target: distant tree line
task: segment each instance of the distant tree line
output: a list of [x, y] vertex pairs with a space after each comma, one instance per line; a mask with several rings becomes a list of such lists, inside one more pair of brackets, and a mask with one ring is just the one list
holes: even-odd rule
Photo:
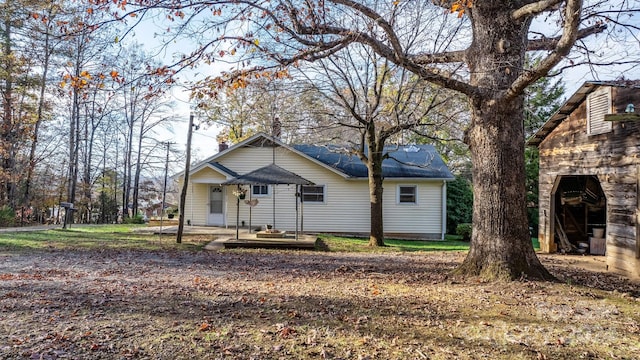
[[[108, 14], [95, 11], [88, 2], [7, 0], [0, 4], [0, 206], [0, 225], [7, 226], [30, 222], [62, 221], [59, 203], [73, 203], [73, 222], [113, 222], [139, 213], [141, 202], [147, 202], [160, 191], [153, 181], [165, 167], [165, 145], [158, 141], [176, 119], [168, 93], [172, 84], [158, 80], [151, 70], [163, 67], [139, 46], [133, 43], [122, 44], [117, 40], [118, 23], [96, 27], [86, 25], [97, 22]], [[182, 151], [174, 146], [170, 149], [172, 171], [176, 171]]]

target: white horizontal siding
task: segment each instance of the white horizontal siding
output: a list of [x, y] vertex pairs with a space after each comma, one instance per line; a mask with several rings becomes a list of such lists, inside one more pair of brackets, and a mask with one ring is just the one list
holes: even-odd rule
[[191, 220], [192, 225], [202, 226], [206, 225], [208, 212], [208, 204], [209, 184], [191, 183], [188, 189], [185, 204], [185, 220]]
[[[437, 234], [442, 232], [442, 181], [417, 181], [415, 182], [386, 180], [384, 186], [385, 190], [383, 199], [384, 203], [384, 220], [385, 232], [400, 233], [424, 233]], [[416, 204], [398, 203], [398, 197], [399, 185], [410, 186], [416, 185], [417, 195]]]
[[[189, 177], [189, 185], [185, 202], [185, 220], [191, 220], [191, 225], [202, 226], [207, 225], [209, 208], [209, 190], [210, 184], [220, 184], [228, 179], [217, 171], [209, 167], [205, 167]], [[179, 188], [182, 189], [182, 178], [179, 179]]]
[[[316, 184], [325, 186], [325, 203], [299, 203], [299, 217], [303, 219], [302, 230], [312, 232], [370, 232], [370, 209], [368, 183], [366, 179], [356, 180], [349, 180], [314, 162], [299, 155], [282, 148], [276, 148], [275, 161], [277, 165], [295, 173]], [[385, 232], [402, 233], [440, 233], [442, 228], [442, 181], [416, 181], [416, 182], [385, 180], [384, 185], [384, 222]], [[275, 228], [292, 232], [296, 228], [295, 201], [295, 185], [277, 185], [271, 187], [269, 196], [257, 197], [259, 204], [251, 209], [242, 199], [239, 210], [239, 221], [254, 228], [268, 224], [273, 224], [273, 201], [275, 197]], [[273, 153], [271, 148], [244, 147], [236, 149], [215, 160], [241, 175], [272, 163]], [[193, 175], [193, 191], [194, 224], [206, 223], [208, 208], [208, 186], [202, 183], [208, 181], [218, 184], [226, 180], [216, 171], [206, 168]], [[417, 185], [417, 205], [396, 204], [397, 184]], [[232, 188], [226, 190], [226, 225], [235, 227], [236, 219], [237, 199], [232, 195]], [[199, 208], [203, 215], [195, 215]], [[187, 209], [192, 199], [188, 196]], [[248, 190], [246, 200], [251, 198]]]
[[228, 180], [226, 176], [215, 170], [209, 167], [206, 167], [191, 175], [189, 181], [195, 183], [208, 183], [219, 184]]

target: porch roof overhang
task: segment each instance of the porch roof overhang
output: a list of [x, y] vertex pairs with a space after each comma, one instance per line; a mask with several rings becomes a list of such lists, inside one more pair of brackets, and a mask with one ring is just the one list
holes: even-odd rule
[[306, 179], [275, 164], [271, 164], [266, 166], [236, 177], [232, 179], [222, 183], [222, 185], [280, 185], [278, 184], [287, 185], [314, 185], [314, 183]]

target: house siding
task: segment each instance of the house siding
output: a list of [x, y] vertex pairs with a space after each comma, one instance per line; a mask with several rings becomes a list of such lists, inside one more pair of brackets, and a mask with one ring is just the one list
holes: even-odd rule
[[[219, 184], [227, 180], [225, 176], [210, 168], [205, 168], [190, 176], [188, 189], [185, 204], [185, 219], [190, 220], [193, 225], [200, 226], [208, 225], [209, 201], [209, 188], [211, 184]], [[179, 181], [179, 187], [182, 188], [182, 181]], [[226, 207], [223, 204], [223, 209]]]
[[190, 220], [192, 224], [202, 226], [207, 225], [208, 206], [209, 200], [208, 196], [209, 194], [209, 184], [191, 183], [191, 185], [188, 189], [187, 196], [185, 203], [185, 219]]
[[[632, 121], [614, 122], [610, 133], [588, 136], [586, 129], [586, 105], [584, 101], [540, 143], [539, 203], [540, 217], [539, 237], [542, 249], [546, 252], [555, 252], [555, 248], [551, 225], [555, 206], [552, 202], [552, 194], [560, 177], [566, 175], [592, 175], [597, 177], [606, 197], [606, 260], [608, 269], [634, 277], [640, 277], [640, 248], [638, 244], [637, 208], [639, 203], [637, 188], [639, 183], [640, 165], [640, 123]], [[628, 103], [638, 103], [637, 89], [614, 88], [612, 92], [614, 113], [622, 113]]]
[[[317, 185], [325, 185], [325, 197], [322, 203], [305, 202], [299, 205], [299, 219], [302, 223], [298, 229], [307, 232], [366, 233], [370, 231], [370, 209], [368, 185], [367, 179], [348, 179], [324, 166], [285, 148], [277, 147], [274, 152], [271, 148], [245, 146], [236, 148], [216, 158], [215, 161], [239, 174], [247, 173], [272, 163], [275, 155], [275, 163], [279, 166], [293, 172]], [[419, 179], [402, 181], [390, 179], [384, 181], [384, 215], [385, 233], [390, 234], [401, 234], [440, 239], [444, 221], [442, 217], [443, 181]], [[225, 198], [226, 224], [230, 227], [235, 226], [237, 214], [240, 223], [255, 228], [269, 224], [274, 226], [273, 205], [275, 193], [275, 228], [293, 232], [296, 228], [296, 216], [295, 185], [271, 185], [269, 195], [256, 197], [259, 202], [253, 209], [244, 202], [252, 198], [249, 190], [237, 209], [238, 201], [232, 193], [233, 185], [227, 189]], [[199, 216], [195, 210], [192, 217], [194, 225], [206, 224], [209, 182], [219, 184], [229, 179], [218, 172], [209, 168], [203, 168], [191, 177], [190, 182], [193, 188], [193, 194], [189, 191], [185, 202], [187, 215], [192, 204], [195, 209], [202, 209]], [[417, 204], [398, 204], [396, 198], [399, 184], [417, 185]]]
[[[403, 233], [417, 233], [428, 234], [430, 238], [440, 238], [442, 230], [443, 219], [442, 218], [442, 192], [443, 190], [442, 181], [418, 181], [414, 182], [405, 180], [401, 181], [386, 180], [384, 184], [385, 191], [383, 196], [384, 208], [385, 232], [402, 234]], [[416, 204], [406, 204], [398, 203], [398, 193], [400, 185], [416, 185], [417, 189], [417, 195]]]
[[[283, 148], [276, 148], [275, 156], [277, 165], [287, 169], [292, 169], [295, 173], [316, 184], [325, 186], [325, 201], [321, 203], [314, 203], [306, 202], [301, 205], [299, 215], [303, 217], [302, 227], [304, 231], [315, 232], [362, 232], [369, 231], [369, 213], [368, 192], [366, 188], [366, 181], [357, 180], [349, 181], [325, 168]], [[251, 210], [251, 226], [273, 224], [273, 195], [275, 191], [276, 210], [275, 227], [281, 230], [295, 230], [295, 185], [276, 185], [271, 187], [271, 194], [266, 197], [258, 197], [259, 204]], [[248, 172], [271, 163], [273, 156], [270, 148], [241, 148], [219, 159], [220, 163], [240, 173]], [[235, 224], [236, 207], [233, 195], [229, 193], [230, 211], [227, 215], [228, 223]], [[240, 211], [240, 221], [249, 224], [249, 207], [241, 204]]]

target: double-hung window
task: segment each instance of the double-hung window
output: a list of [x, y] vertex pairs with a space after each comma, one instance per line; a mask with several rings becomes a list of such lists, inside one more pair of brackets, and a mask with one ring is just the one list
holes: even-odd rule
[[325, 203], [325, 185], [314, 185], [312, 186], [302, 186], [302, 201], [306, 203]]
[[268, 196], [269, 194], [269, 186], [267, 185], [253, 185], [252, 188], [252, 196], [257, 197], [264, 196]]
[[398, 195], [397, 199], [398, 203], [403, 204], [417, 204], [417, 187], [414, 185], [398, 185]]

